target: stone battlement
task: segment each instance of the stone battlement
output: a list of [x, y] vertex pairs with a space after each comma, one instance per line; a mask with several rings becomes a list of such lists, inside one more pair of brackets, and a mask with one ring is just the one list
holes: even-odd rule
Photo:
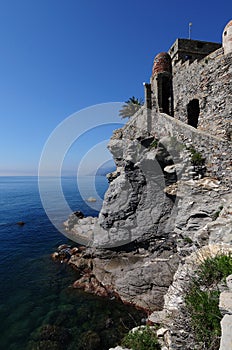
[[232, 20], [225, 28], [223, 35], [223, 47], [221, 44], [187, 39], [177, 39], [169, 51], [169, 53], [162, 52], [155, 57], [150, 84], [144, 84], [145, 88], [145, 106], [155, 112], [159, 112], [167, 114], [195, 128], [228, 141], [232, 140], [232, 63], [232, 26]]

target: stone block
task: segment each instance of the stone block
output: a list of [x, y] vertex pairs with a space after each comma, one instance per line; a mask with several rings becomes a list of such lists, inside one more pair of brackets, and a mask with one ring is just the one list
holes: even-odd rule
[[232, 275], [229, 275], [226, 279], [227, 286], [232, 292]]
[[232, 349], [232, 315], [225, 315], [221, 321], [222, 333], [219, 350], [227, 350]]
[[[220, 299], [219, 306], [220, 310], [223, 315], [226, 314], [231, 314], [232, 316], [232, 292], [222, 292], [220, 295]], [[231, 330], [232, 328], [232, 323], [231, 325]]]

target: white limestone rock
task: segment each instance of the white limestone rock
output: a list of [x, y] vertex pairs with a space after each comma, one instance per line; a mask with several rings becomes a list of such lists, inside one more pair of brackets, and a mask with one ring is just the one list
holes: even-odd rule
[[221, 322], [222, 332], [219, 350], [227, 350], [232, 349], [232, 331], [231, 333], [232, 325], [232, 315], [225, 315], [222, 320]]

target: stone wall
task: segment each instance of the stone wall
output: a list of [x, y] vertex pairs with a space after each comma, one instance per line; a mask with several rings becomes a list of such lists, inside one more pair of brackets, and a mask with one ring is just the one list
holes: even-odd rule
[[232, 161], [231, 157], [232, 153], [232, 143], [225, 139], [220, 137], [214, 133], [207, 132], [190, 126], [182, 121], [164, 114], [156, 113], [153, 109], [152, 111], [143, 107], [127, 124], [123, 132], [124, 136], [133, 139], [142, 135], [147, 135], [152, 134], [155, 138], [160, 139], [166, 136], [173, 137], [185, 145], [190, 145], [206, 159], [206, 168], [207, 172], [206, 175], [218, 178], [223, 183], [230, 186], [231, 182]]
[[175, 67], [173, 74], [174, 115], [174, 117], [186, 123], [187, 123], [187, 104], [194, 99], [199, 100], [200, 113], [199, 118], [198, 129], [220, 137], [226, 137], [226, 132], [231, 125], [232, 115], [232, 54], [224, 55], [223, 53], [223, 49], [219, 49], [200, 61], [194, 61], [191, 65], [188, 61]]
[[173, 61], [174, 66], [179, 60], [185, 61], [187, 60], [191, 62], [192, 62], [196, 59], [200, 59], [208, 55], [212, 52], [220, 48], [221, 44], [217, 43], [201, 41], [197, 40], [181, 39], [177, 39], [170, 49], [169, 53]]
[[166, 115], [158, 116], [160, 115], [154, 114], [153, 119], [155, 133], [157, 133], [159, 137], [166, 134], [176, 137], [178, 140], [184, 144], [190, 143], [195, 150], [201, 154], [206, 160], [206, 164], [207, 174], [210, 176], [219, 178], [222, 182], [231, 184], [231, 173], [232, 167], [231, 161], [232, 143], [225, 140], [221, 139], [202, 131], [196, 129], [170, 117]]

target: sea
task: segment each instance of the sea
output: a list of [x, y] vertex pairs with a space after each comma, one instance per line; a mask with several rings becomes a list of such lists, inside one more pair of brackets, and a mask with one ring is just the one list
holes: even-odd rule
[[[106, 350], [117, 345], [128, 330], [140, 324], [144, 314], [132, 307], [126, 306], [118, 301], [94, 296], [72, 288], [72, 284], [77, 277], [77, 272], [67, 265], [53, 262], [50, 255], [62, 244], [75, 245], [54, 226], [47, 216], [40, 199], [37, 177], [2, 177], [0, 179], [0, 350]], [[97, 216], [98, 211], [89, 206], [78, 189], [76, 177], [62, 177], [62, 187], [65, 197], [73, 211], [80, 210], [86, 215]], [[99, 197], [103, 198], [108, 186], [105, 176], [96, 176], [94, 180]], [[86, 176], [82, 180], [88, 193], [88, 184], [94, 182], [91, 177]], [[52, 183], [52, 178], [47, 178], [49, 188]], [[23, 222], [26, 224], [19, 226], [17, 222]]]

